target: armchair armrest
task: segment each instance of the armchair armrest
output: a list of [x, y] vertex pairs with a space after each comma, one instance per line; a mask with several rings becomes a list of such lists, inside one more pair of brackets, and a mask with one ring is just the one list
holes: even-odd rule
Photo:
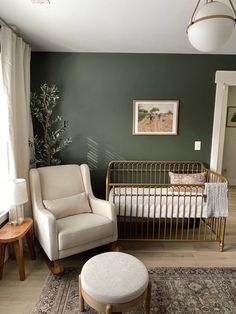
[[93, 212], [93, 213], [108, 217], [108, 218], [112, 220], [116, 220], [115, 207], [113, 203], [100, 199], [97, 198], [93, 196], [89, 196], [89, 200], [91, 208]]
[[37, 169], [31, 169], [30, 172], [31, 197], [33, 210], [34, 226], [36, 236], [50, 260], [56, 260], [59, 258], [58, 251], [58, 241], [56, 220], [53, 214], [44, 208], [42, 201], [41, 192], [41, 188], [39, 176]]
[[115, 206], [113, 203], [103, 200], [96, 198], [93, 196], [89, 196], [90, 205], [92, 209], [93, 213], [104, 216], [108, 218], [112, 221], [113, 225], [113, 240], [116, 241], [117, 239], [117, 219], [116, 215]]
[[104, 216], [108, 218], [112, 221], [113, 225], [113, 241], [117, 241], [117, 220], [115, 208], [114, 204], [111, 203], [107, 201], [99, 199], [94, 197], [91, 186], [90, 175], [89, 169], [88, 165], [84, 164], [80, 166], [80, 167], [83, 179], [85, 190], [89, 198], [91, 208], [92, 208], [93, 213]]
[[37, 206], [37, 213], [34, 218], [34, 222], [37, 233], [38, 239], [40, 243], [47, 255], [49, 259], [53, 261], [59, 259], [58, 250], [58, 241], [56, 220], [53, 214], [51, 213], [42, 206]]

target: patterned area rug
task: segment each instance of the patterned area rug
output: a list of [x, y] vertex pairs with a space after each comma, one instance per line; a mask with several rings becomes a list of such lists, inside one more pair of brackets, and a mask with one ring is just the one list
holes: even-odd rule
[[[182, 314], [194, 313], [223, 314], [236, 314], [236, 268], [151, 268], [149, 272], [152, 283], [152, 292], [151, 313], [165, 314], [169, 313]], [[49, 274], [39, 300], [32, 312], [34, 314], [44, 313], [51, 314], [61, 313], [66, 314], [82, 313], [79, 311], [78, 290], [78, 270], [69, 268], [61, 275], [55, 275]], [[129, 313], [136, 314], [144, 313], [143, 308], [140, 307]], [[86, 305], [85, 313], [90, 314], [98, 313]]]

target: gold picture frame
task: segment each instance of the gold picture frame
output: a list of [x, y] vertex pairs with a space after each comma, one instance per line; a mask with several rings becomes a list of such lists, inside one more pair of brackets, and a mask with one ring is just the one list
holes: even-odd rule
[[178, 122], [179, 100], [133, 100], [133, 135], [178, 135]]
[[227, 107], [227, 114], [226, 127], [236, 127], [236, 106], [231, 106]]

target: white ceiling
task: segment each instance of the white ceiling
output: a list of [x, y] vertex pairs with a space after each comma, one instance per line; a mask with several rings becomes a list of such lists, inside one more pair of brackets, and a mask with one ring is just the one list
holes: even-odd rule
[[[50, 0], [51, 5], [41, 4], [34, 4], [29, 0], [0, 0], [0, 16], [10, 24], [16, 26], [17, 32], [21, 34], [32, 46], [33, 50], [52, 51], [83, 52], [124, 52], [147, 53], [199, 53], [189, 44], [186, 34], [186, 28], [194, 8], [198, 0]], [[236, 29], [226, 45], [214, 53], [225, 54], [236, 54]]]

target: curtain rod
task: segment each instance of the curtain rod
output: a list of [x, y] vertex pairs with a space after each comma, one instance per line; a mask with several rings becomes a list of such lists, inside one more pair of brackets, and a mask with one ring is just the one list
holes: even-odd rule
[[[2, 18], [0, 16], [0, 29], [1, 27], [2, 26], [6, 26], [14, 32], [17, 36], [22, 38], [22, 36], [18, 33], [17, 33], [15, 29]], [[30, 46], [30, 45], [24, 38], [23, 40], [24, 42]]]
[[2, 26], [6, 26], [12, 30], [15, 34], [19, 36], [19, 34], [15, 31], [13, 27], [7, 23], [4, 19], [0, 17], [0, 28]]

